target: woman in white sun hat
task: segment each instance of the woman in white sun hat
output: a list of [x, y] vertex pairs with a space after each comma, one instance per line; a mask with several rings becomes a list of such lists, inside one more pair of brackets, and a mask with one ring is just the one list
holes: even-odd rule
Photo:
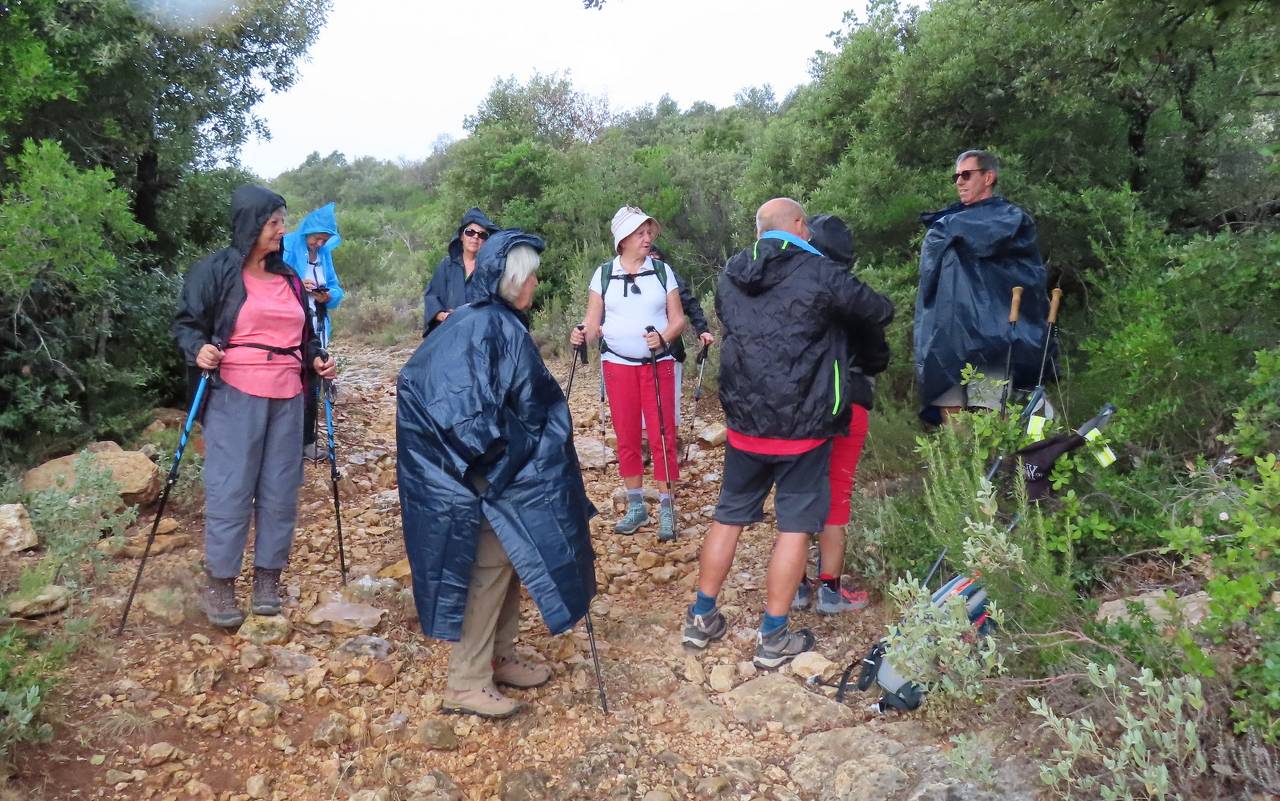
[[[582, 326], [571, 333], [570, 342], [575, 346], [600, 339], [606, 391], [616, 436], [620, 472], [629, 497], [625, 516], [614, 525], [619, 534], [632, 534], [649, 521], [643, 498], [643, 464], [641, 454], [642, 416], [647, 430], [656, 432], [660, 425], [665, 436], [650, 438], [654, 478], [660, 484], [659, 541], [675, 539], [671, 489], [678, 476], [676, 449], [674, 360], [666, 345], [677, 340], [686, 326], [675, 274], [668, 265], [649, 258], [650, 247], [660, 230], [659, 223], [636, 206], [623, 206], [610, 222], [616, 257], [597, 268], [590, 281], [587, 310]], [[657, 352], [658, 386], [655, 393], [652, 350]], [[661, 396], [662, 421], [658, 422], [658, 392]], [[645, 331], [650, 325], [656, 330], [652, 334]], [[666, 457], [660, 452], [665, 440]]]

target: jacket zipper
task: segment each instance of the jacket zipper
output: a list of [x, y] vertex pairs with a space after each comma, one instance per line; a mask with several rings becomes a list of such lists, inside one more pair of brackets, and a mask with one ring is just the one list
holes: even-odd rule
[[841, 395], [840, 376], [840, 369], [838, 359], [833, 361], [835, 401], [831, 414], [835, 416], [839, 413], [842, 399]]

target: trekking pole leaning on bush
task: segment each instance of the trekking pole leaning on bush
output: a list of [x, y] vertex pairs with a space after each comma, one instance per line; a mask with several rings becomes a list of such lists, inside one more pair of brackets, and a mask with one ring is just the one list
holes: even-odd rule
[[705, 369], [705, 365], [709, 352], [710, 344], [703, 344], [696, 359], [698, 366], [698, 374], [695, 386], [694, 395], [693, 413], [690, 417], [690, 437], [685, 449], [683, 461], [688, 461], [693, 442], [697, 435], [697, 414], [700, 399], [702, 395], [703, 377]]
[[[163, 489], [152, 526], [145, 544], [135, 577], [125, 603], [121, 619], [116, 632], [117, 636], [123, 633], [132, 604], [139, 585], [148, 556], [157, 534], [158, 527], [167, 503], [171, 491], [177, 481], [181, 462], [195, 420], [199, 417], [201, 408], [210, 384], [215, 380], [212, 371], [204, 370], [197, 386], [192, 403], [184, 424]], [[215, 341], [214, 345], [221, 349], [221, 345]]]
[[1005, 383], [1002, 389], [1000, 403], [1000, 415], [1002, 419], [1006, 414], [1011, 385], [1013, 380], [1012, 371], [1012, 362], [1015, 343], [1015, 338], [1023, 287], [1015, 286], [1012, 291], [1010, 310], [1008, 319], [1009, 327], [1009, 340], [1004, 377]]
[[[332, 398], [326, 388], [326, 383], [322, 378], [319, 387], [320, 399], [325, 411], [327, 435], [327, 456], [331, 469], [331, 481], [336, 523], [336, 533], [342, 585], [347, 584], [347, 573], [342, 526], [339, 487], [341, 476], [337, 467]], [[329, 360], [328, 352], [322, 350], [319, 355], [324, 363]]]
[[1043, 404], [1048, 408], [1047, 391], [1044, 385], [1044, 378], [1051, 345], [1057, 338], [1057, 326], [1056, 322], [1063, 293], [1061, 288], [1054, 288], [1051, 293], [1051, 298], [1046, 330], [1042, 351], [1042, 358], [1037, 383], [1027, 401], [1023, 416], [1026, 423], [1028, 436], [1037, 440], [1043, 438], [1047, 416], [1034, 414], [1035, 410]]
[[[570, 398], [579, 359], [585, 365], [588, 360], [586, 343], [573, 346], [573, 357], [571, 360], [571, 367], [565, 391], [566, 402]], [[574, 327], [580, 331], [585, 329], [585, 325], [579, 324]]]
[[[658, 349], [650, 349], [653, 376], [655, 397], [659, 420], [658, 426], [660, 445], [662, 450], [665, 475], [670, 495], [672, 518], [672, 532], [671, 539], [676, 539], [678, 535], [678, 521], [675, 485], [672, 475], [668, 452], [665, 429], [665, 417], [661, 400], [660, 383], [660, 377], [658, 365]], [[667, 350], [667, 344], [654, 326], [646, 326], [646, 332], [657, 334], [663, 349]]]

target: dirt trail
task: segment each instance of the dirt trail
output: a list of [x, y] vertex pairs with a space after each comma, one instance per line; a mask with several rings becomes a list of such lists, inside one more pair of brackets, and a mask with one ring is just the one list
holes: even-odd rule
[[[122, 639], [99, 636], [75, 658], [54, 708], [60, 723], [52, 743], [20, 751], [15, 791], [28, 799], [356, 799], [360, 801], [576, 798], [646, 799], [707, 798], [856, 798], [871, 790], [884, 799], [1032, 797], [1010, 790], [991, 795], [943, 779], [938, 739], [913, 722], [870, 720], [862, 699], [842, 708], [791, 675], [758, 677], [751, 665], [773, 521], [747, 530], [721, 603], [732, 623], [729, 636], [703, 654], [689, 654], [678, 643], [684, 608], [691, 598], [698, 547], [718, 491], [721, 451], [712, 447], [688, 464], [680, 496], [681, 538], [672, 544], [656, 543], [656, 521], [631, 538], [613, 534], [616, 466], [585, 469], [587, 491], [602, 514], [592, 523], [601, 591], [593, 607], [611, 713], [600, 711], [584, 626], [551, 638], [526, 597], [519, 648], [553, 664], [556, 677], [544, 688], [518, 693], [528, 708], [508, 722], [440, 715], [448, 647], [420, 636], [406, 576], [396, 565], [404, 556], [395, 479], [395, 374], [413, 350], [345, 350], [336, 412], [350, 578], [345, 598], [384, 611], [375, 630], [365, 632], [356, 624], [308, 624], [306, 618], [340, 590], [328, 465], [307, 466], [297, 539], [286, 575], [288, 641], [262, 644], [208, 626], [193, 604], [200, 573], [199, 508], [180, 515], [193, 544], [149, 561], [141, 600]], [[839, 666], [865, 649], [883, 627], [883, 612], [873, 609], [833, 620], [799, 612], [797, 621], [816, 630], [821, 652]], [[601, 431], [595, 366], [578, 375], [572, 405], [579, 437], [598, 438]], [[114, 621], [137, 562], [121, 559], [96, 593], [95, 613]], [[713, 419], [714, 395], [703, 399], [703, 420]]]

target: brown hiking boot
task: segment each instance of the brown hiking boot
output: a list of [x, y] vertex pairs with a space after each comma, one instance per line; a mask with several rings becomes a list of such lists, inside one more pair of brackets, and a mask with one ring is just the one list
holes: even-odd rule
[[243, 623], [245, 616], [236, 604], [235, 587], [235, 578], [220, 579], [209, 576], [206, 586], [201, 592], [201, 605], [212, 625], [224, 628], [235, 628]]
[[487, 718], [498, 719], [510, 717], [520, 710], [522, 704], [517, 700], [504, 696], [492, 685], [483, 688], [471, 690], [462, 690], [446, 689], [443, 698], [443, 712], [455, 714], [472, 714]]
[[547, 665], [528, 661], [515, 656], [495, 658], [494, 662], [493, 679], [495, 684], [524, 689], [539, 687], [548, 682], [552, 675], [552, 669]]
[[255, 567], [253, 580], [252, 599], [252, 613], [259, 615], [280, 615], [282, 603], [280, 595], [280, 578], [282, 571]]

